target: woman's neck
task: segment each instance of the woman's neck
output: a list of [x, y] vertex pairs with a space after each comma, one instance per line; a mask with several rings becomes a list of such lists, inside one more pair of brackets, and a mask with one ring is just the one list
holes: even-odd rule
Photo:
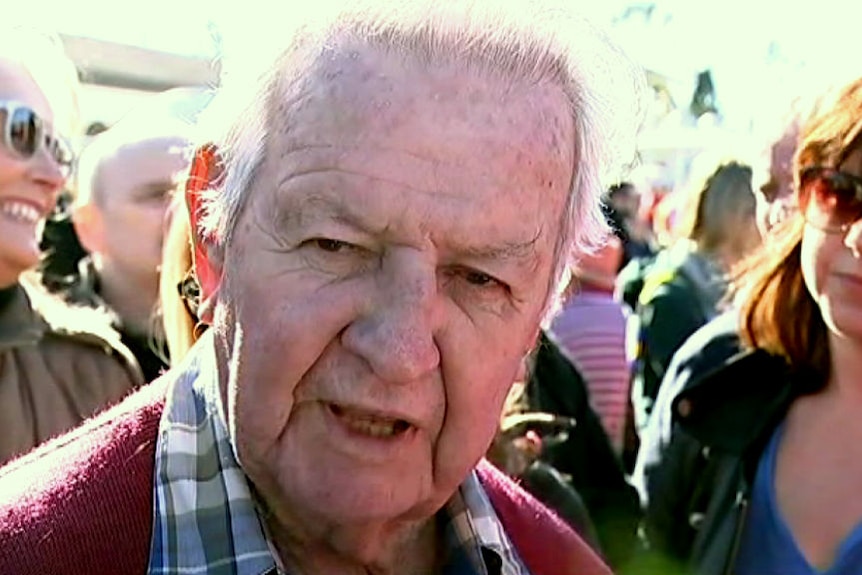
[[845, 400], [857, 402], [862, 406], [862, 380], [859, 375], [862, 371], [862, 341], [852, 338], [833, 334], [829, 335], [829, 344], [831, 359], [831, 370], [828, 386], [841, 397]]

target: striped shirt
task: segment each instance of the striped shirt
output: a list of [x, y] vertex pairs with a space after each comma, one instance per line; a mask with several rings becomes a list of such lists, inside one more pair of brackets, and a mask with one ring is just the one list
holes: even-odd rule
[[625, 421], [630, 389], [630, 367], [625, 353], [626, 315], [623, 306], [608, 293], [593, 291], [582, 291], [573, 295], [566, 303], [551, 325], [552, 336], [583, 377], [588, 387], [591, 405], [599, 416], [613, 446], [619, 453], [622, 449]]

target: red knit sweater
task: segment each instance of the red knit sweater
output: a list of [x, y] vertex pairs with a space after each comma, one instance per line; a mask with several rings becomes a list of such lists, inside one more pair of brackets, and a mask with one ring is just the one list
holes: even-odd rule
[[[161, 378], [75, 430], [48, 443], [0, 470], [0, 574], [30, 575], [73, 574], [89, 575], [145, 573], [147, 569], [152, 526], [154, 457], [158, 425], [164, 404], [167, 378]], [[609, 571], [589, 548], [561, 521], [487, 462], [479, 465], [480, 478], [507, 532], [533, 575], [610, 575]]]

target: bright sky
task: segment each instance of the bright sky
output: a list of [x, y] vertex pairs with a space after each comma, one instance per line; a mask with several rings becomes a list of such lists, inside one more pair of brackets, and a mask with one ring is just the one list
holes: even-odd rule
[[198, 56], [214, 56], [214, 44], [210, 29], [209, 7], [214, 3], [200, 0], [148, 0], [131, 2], [126, 0], [27, 0], [25, 9], [40, 16], [34, 21], [59, 32], [102, 39], [119, 43], [138, 45], [163, 51]]
[[[609, 26], [613, 37], [646, 67], [670, 77], [680, 99], [690, 97], [696, 72], [711, 67], [720, 107], [728, 118], [747, 116], [780, 106], [794, 94], [817, 90], [828, 80], [841, 79], [862, 74], [858, 53], [858, 30], [862, 17], [862, 3], [858, 0], [819, 0], [814, 5], [775, 0], [657, 0], [648, 3], [629, 0], [580, 0], [597, 24]], [[16, 12], [29, 9], [36, 21], [62, 32], [149, 47], [160, 50], [198, 56], [215, 55], [214, 30], [225, 36], [228, 46], [261, 41], [255, 35], [257, 18], [273, 17], [266, 11], [276, 4], [262, 0], [148, 0], [132, 2], [121, 0], [0, 0], [16, 2]], [[636, 8], [654, 5], [649, 21]], [[243, 22], [241, 37], [236, 31], [238, 20]], [[631, 13], [627, 19], [620, 18], [628, 7]]]

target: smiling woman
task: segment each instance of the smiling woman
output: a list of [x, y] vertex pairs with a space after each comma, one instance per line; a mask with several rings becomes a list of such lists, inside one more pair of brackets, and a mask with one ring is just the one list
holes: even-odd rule
[[[35, 282], [22, 279], [25, 273], [36, 266], [40, 258], [39, 239], [43, 226], [70, 171], [73, 156], [65, 142], [66, 128], [74, 123], [67, 117], [61, 120], [56, 112], [73, 110], [76, 78], [68, 74], [72, 67], [59, 48], [48, 39], [20, 29], [0, 30], [0, 205], [0, 391], [0, 463], [69, 428], [109, 402], [117, 400], [139, 382], [125, 351], [103, 318], [77, 310], [73, 312], [40, 291]], [[70, 83], [61, 87], [61, 78], [72, 78]]]
[[[68, 133], [64, 133], [73, 123], [68, 115], [59, 120], [54, 119], [58, 109], [68, 113], [73, 106], [77, 79], [69, 76], [70, 64], [57, 44], [52, 45], [50, 39], [19, 29], [13, 29], [3, 33], [0, 42], [0, 118], [2, 133], [0, 148], [0, 275], [0, 287], [6, 287], [16, 282], [19, 275], [36, 264], [40, 256], [38, 242], [44, 220], [53, 207], [56, 196], [68, 175], [72, 159], [71, 152], [65, 143]], [[59, 88], [58, 79], [64, 77], [71, 80], [64, 90]]]

